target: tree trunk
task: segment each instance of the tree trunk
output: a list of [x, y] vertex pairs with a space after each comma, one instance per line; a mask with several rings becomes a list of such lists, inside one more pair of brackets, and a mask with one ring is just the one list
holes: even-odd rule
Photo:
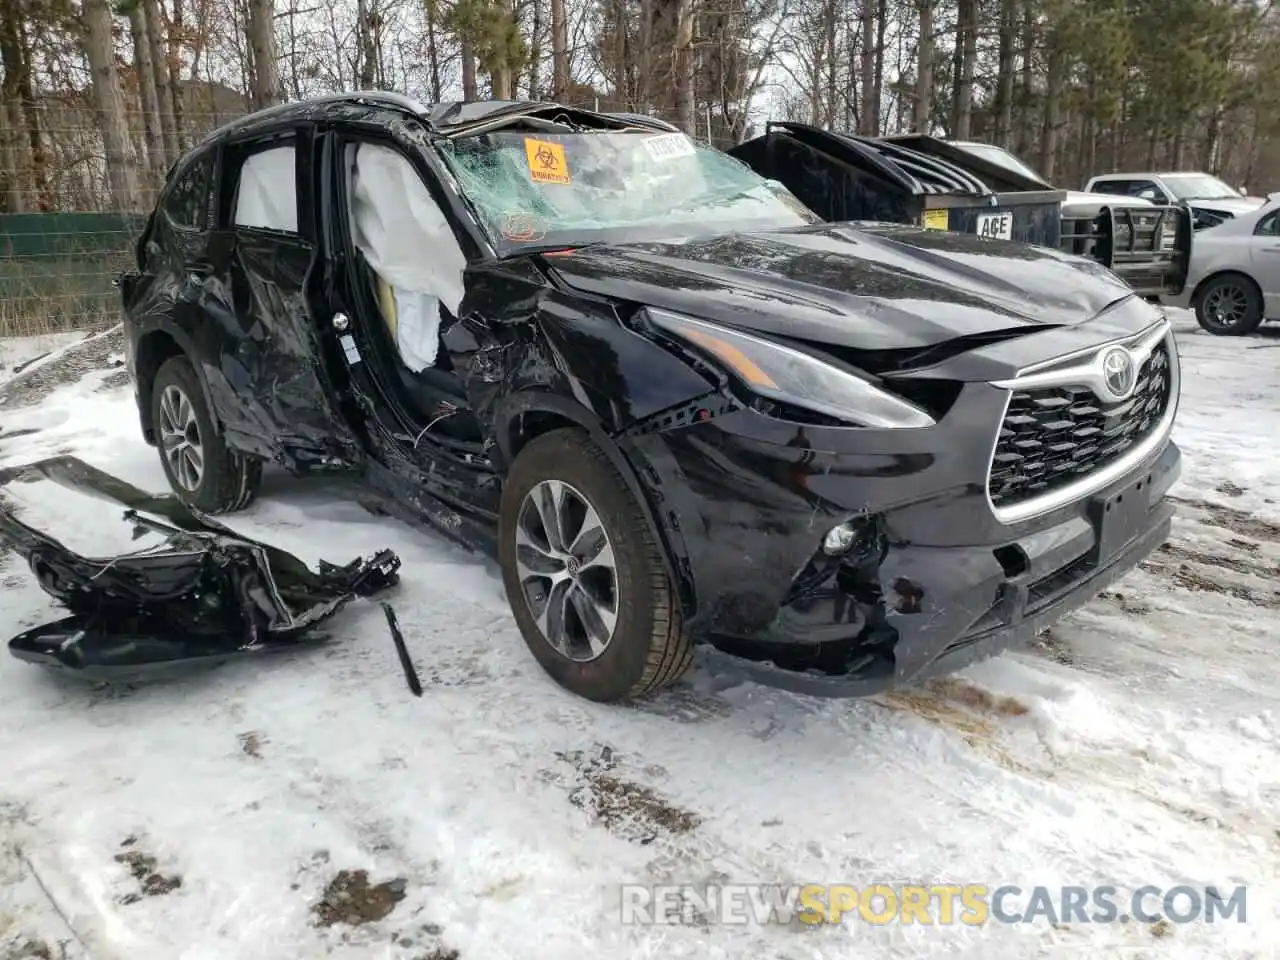
[[1029, 154], [1035, 141], [1035, 126], [1032, 115], [1034, 69], [1033, 65], [1036, 46], [1036, 11], [1033, 2], [1026, 0], [1023, 7], [1022, 42], [1020, 80], [1017, 93], [1018, 106], [1017, 137], [1018, 147], [1017, 152], [1024, 156]]
[[871, 134], [878, 136], [881, 130], [884, 70], [888, 23], [888, 0], [877, 0], [876, 15], [876, 34], [874, 68], [869, 126]]
[[1011, 144], [1015, 54], [1017, 0], [1001, 0], [996, 86], [994, 109], [994, 141], [999, 146], [1009, 149]]
[[90, 69], [93, 93], [104, 145], [106, 169], [111, 196], [112, 209], [131, 210], [137, 206], [137, 181], [128, 140], [128, 124], [115, 67], [112, 28], [112, 15], [108, 0], [84, 0], [82, 7], [84, 34], [84, 50]]
[[248, 0], [248, 14], [247, 37], [255, 65], [253, 90], [256, 107], [262, 109], [281, 102], [285, 99], [279, 83], [278, 62], [274, 33], [274, 0]]
[[1054, 181], [1060, 118], [1060, 105], [1064, 80], [1065, 57], [1055, 38], [1048, 54], [1045, 99], [1039, 161], [1039, 169], [1042, 176], [1050, 183]]
[[[567, 13], [565, 0], [550, 0], [552, 63], [552, 99], [562, 100], [568, 96], [570, 79], [569, 70]], [[644, 13], [642, 9], [641, 15], [642, 31], [644, 28]], [[617, 64], [617, 70], [625, 69], [623, 64]]]
[[879, 92], [876, 88], [876, 49], [873, 37], [876, 27], [874, 0], [861, 0], [858, 15], [858, 28], [862, 43], [858, 59], [862, 106], [860, 112], [858, 129], [861, 134], [867, 136], [875, 136], [878, 131], [878, 110]]
[[634, 99], [631, 94], [635, 87], [631, 73], [631, 59], [629, 53], [628, 32], [629, 28], [628, 7], [626, 0], [616, 0], [608, 9], [613, 19], [614, 35], [613, 49], [614, 79], [612, 94], [614, 102], [620, 110], [633, 103]]
[[478, 100], [475, 51], [473, 43], [468, 39], [463, 39], [460, 46], [462, 84], [464, 101], [470, 102]]
[[960, 140], [967, 140], [971, 137], [974, 79], [975, 66], [977, 57], [978, 0], [959, 0], [957, 43], [960, 52], [953, 125], [953, 136]]
[[357, 22], [359, 59], [358, 82], [361, 89], [368, 90], [374, 89], [376, 85], [376, 70], [377, 66], [376, 43], [374, 35], [373, 24], [367, 0], [357, 0]]
[[22, 80], [25, 63], [19, 29], [23, 14], [18, 0], [0, 0], [0, 64], [4, 71], [3, 81], [0, 85], [0, 107], [4, 112], [0, 143], [0, 175], [4, 175], [5, 211], [12, 213], [26, 212], [29, 207], [28, 197], [29, 187], [23, 182], [29, 169], [23, 141]]
[[640, 10], [638, 36], [637, 77], [635, 96], [637, 110], [646, 114], [651, 110], [652, 100], [651, 74], [653, 69], [653, 30], [654, 8], [652, 0], [640, 0]]
[[936, 0], [917, 0], [919, 24], [918, 61], [913, 124], [916, 133], [929, 134], [934, 90], [933, 61], [934, 8]]
[[143, 132], [149, 171], [155, 186], [162, 181], [166, 167], [165, 154], [159, 119], [159, 105], [155, 83], [155, 76], [145, 14], [140, 3], [133, 3], [127, 10], [134, 53], [134, 63], [143, 114]]
[[674, 51], [675, 69], [675, 101], [678, 125], [689, 135], [696, 135], [695, 118], [695, 65], [693, 51], [694, 17], [692, 0], [676, 0], [676, 25]]
[[0, 210], [6, 213], [23, 213], [28, 209], [23, 189], [23, 175], [26, 164], [22, 153], [21, 124], [21, 109], [16, 99], [11, 99], [6, 92], [0, 99], [0, 194]]
[[542, 18], [543, 4], [542, 0], [531, 0], [532, 14], [532, 20], [529, 33], [530, 48], [528, 60], [529, 77], [528, 82], [528, 100], [533, 101], [540, 100], [541, 88], [541, 79], [540, 75], [542, 48]]
[[167, 69], [169, 80], [169, 88], [172, 104], [172, 113], [177, 149], [172, 159], [176, 160], [178, 155], [187, 149], [188, 139], [184, 121], [185, 109], [184, 83], [182, 77], [182, 46], [184, 38], [184, 19], [183, 0], [173, 0], [173, 15], [168, 37], [167, 52]]
[[823, 20], [825, 59], [825, 94], [823, 100], [823, 114], [825, 118], [825, 125], [829, 128], [837, 127], [837, 82], [840, 58], [837, 47], [838, 21], [836, 0], [823, 0]]
[[1219, 143], [1221, 136], [1223, 109], [1220, 105], [1213, 108], [1209, 117], [1206, 136], [1202, 149], [1199, 166], [1203, 170], [1216, 176], [1221, 174]]
[[442, 99], [442, 88], [439, 55], [437, 48], [437, 23], [439, 16], [439, 10], [436, 0], [426, 0], [425, 6], [430, 80], [433, 103], [439, 103]]
[[513, 99], [512, 90], [512, 72], [509, 66], [504, 62], [493, 68], [490, 74], [491, 82], [492, 98], [496, 100], [508, 100]]
[[53, 210], [53, 200], [48, 173], [48, 163], [31, 74], [31, 52], [23, 25], [25, 15], [19, 0], [6, 0], [0, 10], [4, 15], [0, 17], [0, 60], [3, 64], [5, 73], [3, 84], [6, 103], [12, 110], [17, 105], [15, 129], [19, 144], [21, 139], [18, 129], [25, 128], [26, 150], [29, 154], [30, 186], [25, 208], [46, 211]]
[[152, 81], [156, 93], [157, 107], [156, 121], [160, 131], [164, 149], [164, 166], [166, 170], [178, 158], [180, 151], [173, 110], [173, 95], [171, 89], [168, 61], [165, 55], [161, 37], [163, 25], [158, 0], [139, 0], [146, 26], [146, 35], [152, 69]]

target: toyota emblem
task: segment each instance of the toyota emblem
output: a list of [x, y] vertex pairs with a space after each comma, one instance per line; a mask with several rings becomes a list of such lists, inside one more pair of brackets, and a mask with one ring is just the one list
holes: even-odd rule
[[1117, 399], [1125, 399], [1132, 392], [1136, 379], [1136, 368], [1132, 357], [1128, 350], [1121, 347], [1114, 347], [1104, 353], [1102, 359], [1103, 380], [1108, 391]]

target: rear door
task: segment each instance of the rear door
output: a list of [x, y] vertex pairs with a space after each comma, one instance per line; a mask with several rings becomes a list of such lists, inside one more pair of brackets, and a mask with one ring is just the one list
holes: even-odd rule
[[223, 145], [219, 168], [215, 229], [210, 235], [206, 258], [193, 269], [201, 275], [202, 305], [221, 342], [216, 364], [205, 369], [211, 396], [226, 433], [239, 449], [281, 462], [295, 471], [354, 469], [364, 464], [361, 439], [343, 411], [331, 365], [336, 350], [329, 327], [316, 322], [323, 270], [317, 240], [313, 135], [308, 126]]
[[1252, 236], [1248, 238], [1252, 274], [1263, 292], [1265, 303], [1265, 315], [1269, 317], [1280, 316], [1280, 209], [1261, 216]]

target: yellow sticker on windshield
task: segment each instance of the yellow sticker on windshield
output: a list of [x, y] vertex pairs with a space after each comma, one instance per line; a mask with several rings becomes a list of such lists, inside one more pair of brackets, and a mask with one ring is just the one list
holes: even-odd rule
[[531, 138], [524, 139], [528, 167], [531, 177], [535, 182], [569, 184], [571, 180], [563, 145], [557, 143]]
[[926, 230], [942, 230], [944, 231], [949, 229], [949, 212], [945, 209], [924, 210], [923, 219], [923, 225]]

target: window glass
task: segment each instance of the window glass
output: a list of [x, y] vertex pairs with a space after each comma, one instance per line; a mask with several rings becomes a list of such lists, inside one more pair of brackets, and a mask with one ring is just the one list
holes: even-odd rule
[[1176, 198], [1183, 200], [1201, 200], [1238, 199], [1241, 194], [1218, 178], [1204, 174], [1173, 174], [1162, 177]]
[[1263, 217], [1259, 222], [1255, 230], [1255, 234], [1272, 237], [1280, 235], [1280, 211], [1275, 211]]
[[296, 170], [296, 152], [293, 143], [254, 153], [247, 158], [241, 168], [237, 189], [233, 222], [237, 226], [269, 229], [293, 233], [298, 233]]
[[737, 231], [796, 227], [818, 222], [818, 218], [780, 185], [766, 180], [732, 157], [700, 145], [679, 133], [578, 131], [535, 133], [500, 131], [455, 139], [440, 148], [499, 252], [508, 253], [535, 245], [578, 246], [591, 243], [721, 234]]
[[1115, 195], [1124, 195], [1129, 193], [1129, 181], [1115, 180], [1110, 180], [1106, 181], [1099, 181], [1094, 184], [1092, 188], [1092, 192]]
[[184, 170], [172, 184], [165, 197], [162, 208], [167, 217], [177, 226], [202, 230], [207, 224], [208, 201], [212, 176], [213, 157], [211, 153], [206, 153]]

